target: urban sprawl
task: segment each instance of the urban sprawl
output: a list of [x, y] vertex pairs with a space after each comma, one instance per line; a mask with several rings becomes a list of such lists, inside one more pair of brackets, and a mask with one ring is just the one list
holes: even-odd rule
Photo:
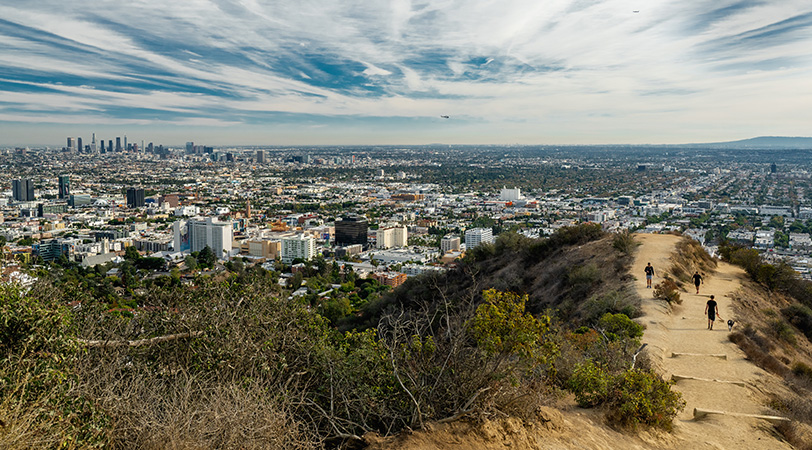
[[[177, 276], [186, 279], [223, 270], [226, 264], [258, 265], [279, 275], [279, 283], [291, 289], [292, 295], [328, 295], [331, 288], [316, 293], [297, 273], [309, 264], [327, 264], [392, 287], [420, 273], [445, 270], [472, 248], [493, 242], [500, 233], [515, 232], [531, 237], [544, 237], [563, 227], [591, 221], [610, 231], [680, 232], [702, 243], [713, 254], [721, 243], [757, 248], [770, 261], [784, 260], [805, 277], [810, 278], [812, 215], [810, 167], [807, 151], [682, 147], [424, 146], [402, 147], [217, 147], [188, 142], [184, 147], [128, 142], [127, 138], [95, 139], [85, 146], [80, 138], [69, 137], [64, 148], [0, 148], [3, 190], [0, 200], [0, 238], [4, 281], [33, 282], [36, 272], [28, 269], [68, 262], [103, 271], [106, 277], [116, 277], [128, 254], [156, 261], [141, 277]], [[200, 264], [210, 257], [214, 264]]]

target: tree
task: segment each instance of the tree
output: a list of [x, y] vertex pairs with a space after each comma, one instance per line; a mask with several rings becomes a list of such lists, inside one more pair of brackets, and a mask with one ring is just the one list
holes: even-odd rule
[[185, 259], [185, 263], [188, 270], [192, 271], [196, 270], [198, 266], [198, 262], [196, 258], [192, 255], [188, 255]]
[[206, 268], [213, 268], [217, 260], [217, 258], [212, 249], [207, 245], [200, 252], [198, 257], [198, 261], [201, 267]]
[[125, 259], [133, 261], [137, 260], [141, 258], [140, 254], [134, 246], [128, 246], [125, 251]]

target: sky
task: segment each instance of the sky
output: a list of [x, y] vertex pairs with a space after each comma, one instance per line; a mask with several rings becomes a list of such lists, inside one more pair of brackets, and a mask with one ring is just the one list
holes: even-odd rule
[[715, 142], [765, 135], [811, 136], [812, 128], [812, 1], [806, 0], [488, 0], [358, 0], [184, 0], [172, 1], [0, 0], [0, 145], [64, 145], [67, 136], [110, 138], [127, 135], [130, 141], [181, 144], [187, 141], [210, 145], [491, 144], [619, 144]]

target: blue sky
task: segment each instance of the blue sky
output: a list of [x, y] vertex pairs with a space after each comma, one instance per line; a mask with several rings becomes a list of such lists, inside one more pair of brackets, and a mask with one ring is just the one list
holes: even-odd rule
[[808, 0], [735, 1], [635, 0], [530, 0], [334, 1], [190, 0], [168, 1], [0, 0], [0, 145], [38, 144], [63, 145], [67, 136], [110, 138], [127, 134], [130, 140], [179, 144], [188, 140], [215, 145], [382, 144], [462, 143], [517, 144], [677, 143], [731, 140], [761, 135], [812, 136], [812, 3]]

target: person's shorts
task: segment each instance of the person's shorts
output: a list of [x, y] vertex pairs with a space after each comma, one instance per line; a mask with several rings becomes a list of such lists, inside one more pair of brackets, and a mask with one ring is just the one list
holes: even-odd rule
[[647, 273], [646, 278], [647, 280], [651, 280], [652, 279], [652, 275], [648, 274]]
[[715, 321], [715, 313], [709, 313], [708, 316], [709, 320], [714, 321]]

